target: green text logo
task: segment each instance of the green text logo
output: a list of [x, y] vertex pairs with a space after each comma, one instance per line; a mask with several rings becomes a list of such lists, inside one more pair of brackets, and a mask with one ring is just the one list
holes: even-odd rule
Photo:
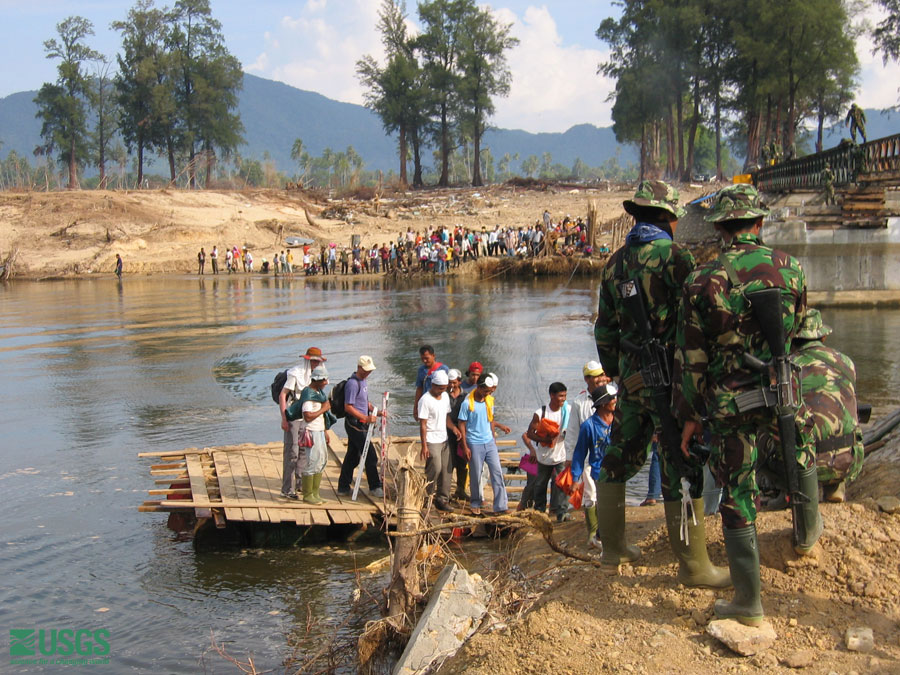
[[[9, 654], [13, 663], [26, 664], [61, 664], [82, 665], [108, 663], [110, 632], [106, 629], [66, 629], [10, 629]], [[30, 659], [20, 657], [35, 657]]]

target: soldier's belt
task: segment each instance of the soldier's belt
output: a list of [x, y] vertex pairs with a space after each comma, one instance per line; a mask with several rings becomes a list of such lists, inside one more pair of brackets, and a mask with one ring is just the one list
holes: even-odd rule
[[777, 403], [777, 392], [768, 388], [760, 387], [751, 390], [739, 393], [734, 396], [734, 401], [738, 408], [739, 412], [743, 413], [762, 408], [768, 408], [775, 407]]
[[623, 380], [623, 383], [626, 393], [635, 393], [641, 390], [644, 386], [644, 378], [640, 372], [636, 372]]
[[829, 453], [851, 447], [856, 439], [855, 434], [851, 432], [840, 436], [833, 436], [823, 439], [816, 441], [816, 454]]

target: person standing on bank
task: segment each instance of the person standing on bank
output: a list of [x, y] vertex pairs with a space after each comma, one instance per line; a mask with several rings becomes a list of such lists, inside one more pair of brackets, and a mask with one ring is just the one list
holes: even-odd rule
[[[789, 352], [790, 340], [797, 335], [806, 311], [806, 278], [796, 258], [763, 245], [759, 236], [766, 210], [753, 186], [738, 184], [722, 188], [706, 221], [712, 223], [726, 246], [718, 258], [696, 269], [687, 280], [679, 311], [672, 405], [683, 425], [682, 452], [686, 454], [689, 442], [706, 428], [710, 433], [710, 466], [718, 484], [724, 490], [720, 507], [725, 544], [735, 593], [732, 601], [718, 600], [715, 604], [716, 616], [758, 626], [763, 617], [760, 593], [759, 549], [755, 523], [759, 496], [755, 472], [758, 456], [757, 441], [759, 432], [775, 433], [777, 425], [765, 394], [771, 391], [770, 369], [765, 366], [777, 351]], [[800, 536], [793, 541], [797, 554], [809, 554], [823, 528], [818, 513], [818, 487], [814, 457], [798, 443], [795, 447], [799, 488], [807, 500], [793, 508]], [[771, 346], [766, 336], [773, 328], [760, 324], [764, 299], [752, 293], [776, 289], [775, 328], [783, 330], [784, 345]]]
[[[712, 566], [706, 550], [704, 518], [688, 518], [686, 544], [682, 539], [682, 472], [689, 472], [680, 455], [679, 432], [669, 406], [671, 361], [675, 345], [676, 313], [683, 286], [695, 265], [691, 253], [672, 241], [682, 209], [678, 206], [678, 191], [662, 181], [642, 180], [633, 198], [622, 203], [636, 223], [625, 238], [625, 245], [615, 252], [603, 270], [595, 335], [599, 359], [607, 375], [619, 378], [619, 395], [610, 440], [597, 481], [598, 533], [603, 545], [602, 562], [610, 566], [639, 559], [641, 550], [625, 541], [625, 484], [645, 463], [655, 430], [667, 428], [670, 434], [660, 434], [662, 488], [669, 543], [679, 563], [678, 581], [686, 586], [729, 587], [728, 570]], [[702, 472], [694, 470], [692, 488], [694, 495], [684, 495], [692, 504], [695, 514], [702, 514]], [[645, 383], [644, 374], [657, 381]]]
[[283, 446], [283, 480], [281, 496], [290, 499], [298, 499], [296, 484], [302, 482], [301, 472], [305, 461], [305, 452], [299, 447], [298, 438], [303, 422], [299, 416], [294, 420], [287, 420], [287, 408], [294, 402], [300, 400], [303, 390], [311, 384], [312, 370], [327, 360], [319, 347], [310, 347], [301, 357], [301, 362], [287, 371], [287, 378], [279, 396], [279, 405], [281, 416], [281, 427], [284, 433]]
[[[592, 389], [590, 399], [593, 410], [592, 414], [580, 425], [574, 450], [571, 467], [573, 482], [584, 481], [584, 491], [586, 495], [588, 484], [599, 475], [603, 458], [609, 443], [609, 436], [614, 417], [618, 388], [615, 383], [607, 382]], [[596, 538], [597, 520], [598, 516], [595, 505], [584, 505], [589, 546], [602, 549], [602, 543]]]
[[[342, 463], [337, 492], [338, 496], [349, 496], [355, 470], [361, 459], [369, 424], [375, 424], [377, 417], [373, 414], [374, 406], [369, 402], [368, 391], [368, 378], [376, 368], [371, 356], [363, 355], [359, 357], [356, 371], [346, 382], [344, 393], [345, 397], [345, 430], [347, 434], [347, 452]], [[369, 489], [369, 495], [373, 497], [383, 497], [382, 483], [378, 473], [377, 453], [370, 449], [366, 456], [364, 468]]]
[[198, 275], [204, 275], [204, 270], [206, 258], [206, 254], [204, 249], [202, 246], [197, 255], [198, 265]]
[[495, 515], [505, 514], [509, 506], [498, 449], [495, 440], [495, 429], [499, 429], [506, 434], [510, 433], [510, 428], [494, 420], [494, 399], [492, 393], [498, 385], [498, 377], [490, 373], [481, 376], [475, 389], [463, 399], [459, 413], [459, 428], [464, 452], [470, 468], [471, 511], [475, 515], [480, 515], [483, 499], [481, 484], [481, 476], [485, 463], [488, 467], [493, 494], [493, 510]]
[[421, 454], [425, 462], [425, 472], [428, 483], [426, 487], [429, 495], [434, 495], [434, 505], [437, 510], [445, 512], [453, 511], [449, 505], [452, 468], [448, 436], [448, 429], [458, 441], [461, 434], [451, 419], [451, 404], [447, 391], [449, 384], [448, 374], [443, 371], [436, 371], [431, 379], [431, 386], [420, 399], [418, 405], [418, 415], [422, 448]]
[[[576, 469], [572, 465], [575, 447], [579, 437], [582, 424], [590, 418], [595, 412], [593, 393], [599, 388], [611, 382], [610, 378], [606, 375], [601, 364], [597, 361], [591, 360], [583, 365], [583, 376], [586, 387], [586, 391], [581, 392], [574, 400], [572, 413], [566, 440], [567, 450], [567, 464], [572, 467], [573, 477]], [[589, 534], [589, 543], [593, 546], [600, 548], [600, 543], [596, 536], [597, 530], [596, 487], [592, 473], [599, 473], [602, 455], [598, 459], [597, 471], [593, 472], [583, 464], [578, 469], [578, 473], [584, 475], [584, 484], [582, 504], [586, 517], [586, 521]]]
[[115, 274], [120, 281], [122, 276], [123, 270], [123, 261], [120, 254], [116, 253], [116, 259]]
[[[538, 462], [537, 473], [534, 483], [533, 508], [543, 513], [546, 505], [548, 483], [564, 470], [566, 459], [565, 441], [572, 405], [566, 401], [568, 391], [564, 383], [554, 381], [549, 387], [549, 403], [537, 409], [534, 413], [523, 440], [531, 455]], [[567, 497], [554, 481], [551, 485], [551, 498], [550, 513], [556, 517], [559, 523], [567, 516]]]

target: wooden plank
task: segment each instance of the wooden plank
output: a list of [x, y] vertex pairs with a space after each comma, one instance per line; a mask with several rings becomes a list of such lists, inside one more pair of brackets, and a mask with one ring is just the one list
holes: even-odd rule
[[353, 521], [348, 512], [342, 509], [336, 508], [328, 508], [327, 513], [334, 524], [352, 524]]
[[309, 509], [302, 510], [298, 510], [294, 512], [295, 521], [297, 525], [304, 526], [308, 526], [313, 524], [313, 523]]
[[[233, 479], [238, 499], [247, 502], [255, 504], [256, 500], [250, 481], [247, 467], [244, 458], [244, 453], [228, 453], [226, 456], [230, 464]], [[258, 508], [246, 507], [243, 510], [243, 519], [246, 521], [260, 521], [260, 516]]]
[[203, 468], [200, 462], [199, 456], [191, 456], [186, 459], [189, 478], [194, 502], [200, 504], [201, 508], [209, 506], [210, 501], [206, 486], [206, 482]]
[[154, 484], [169, 484], [187, 481], [189, 479], [186, 473], [176, 478], [163, 479], [159, 479], [153, 480]]
[[[276, 489], [273, 494], [272, 486], [265, 474], [260, 461], [259, 453], [255, 451], [248, 451], [240, 455], [242, 456], [247, 470], [248, 478], [255, 499], [258, 503], [263, 504], [275, 503], [275, 501], [280, 495], [280, 489]], [[258, 508], [258, 514], [260, 522], [270, 522], [270, 515], [266, 508]]]
[[148, 490], [148, 494], [153, 495], [185, 494], [191, 494], [191, 488], [177, 488], [175, 489], [152, 489]]
[[309, 510], [314, 525], [327, 526], [332, 524], [327, 511], [320, 507]]
[[219, 483], [219, 487], [223, 505], [225, 509], [225, 515], [228, 520], [239, 521], [243, 520], [243, 513], [241, 508], [234, 508], [226, 505], [237, 499], [237, 492], [234, 483], [228, 457], [226, 453], [219, 453], [218, 451], [213, 453], [213, 458], [215, 465]]

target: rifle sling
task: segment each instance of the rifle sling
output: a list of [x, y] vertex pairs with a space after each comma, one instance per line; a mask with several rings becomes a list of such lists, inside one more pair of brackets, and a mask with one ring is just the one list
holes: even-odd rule
[[816, 441], [816, 454], [829, 453], [851, 447], [856, 440], [855, 433], [849, 433], [839, 436], [833, 436]]

